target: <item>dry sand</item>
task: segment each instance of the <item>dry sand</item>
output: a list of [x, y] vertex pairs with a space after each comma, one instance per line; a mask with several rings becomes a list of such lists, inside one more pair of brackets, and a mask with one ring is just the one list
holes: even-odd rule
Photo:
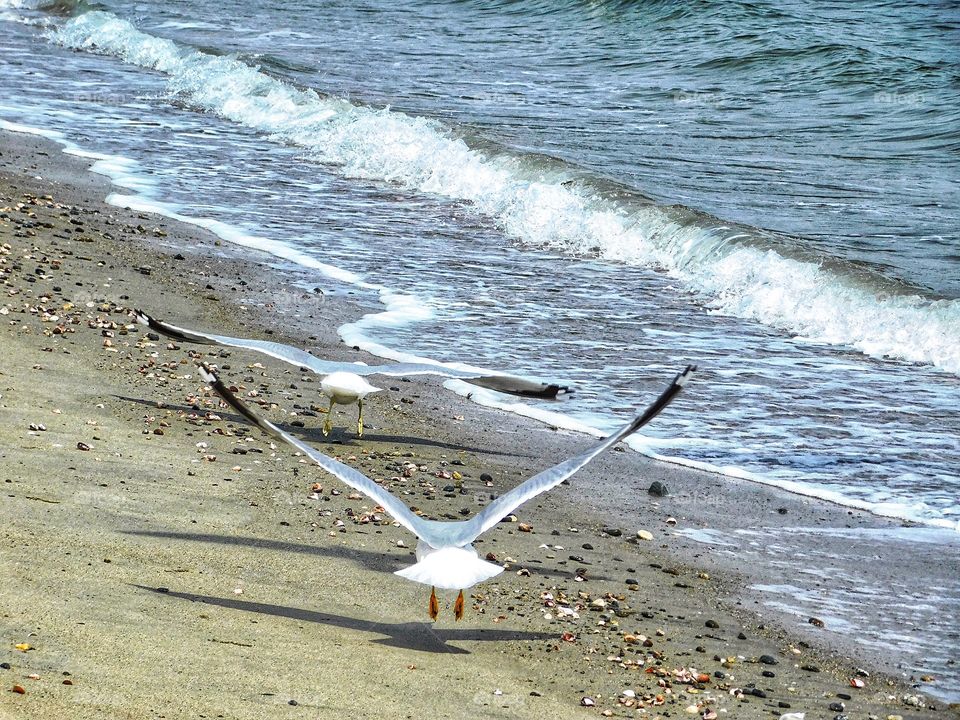
[[[0, 718], [451, 718], [706, 717], [768, 718], [799, 711], [813, 718], [950, 717], [953, 713], [860, 659], [828, 651], [737, 605], [741, 579], [735, 572], [706, 574], [694, 554], [671, 542], [666, 516], [769, 514], [773, 506], [845, 522], [849, 513], [769, 490], [648, 460], [632, 452], [614, 452], [554, 492], [521, 508], [519, 523], [501, 523], [476, 546], [510, 566], [500, 577], [472, 589], [465, 620], [455, 623], [449, 596], [435, 625], [426, 618], [427, 590], [390, 574], [410, 561], [414, 539], [387, 519], [364, 522], [370, 504], [223, 409], [196, 376], [194, 359], [218, 362], [225, 380], [255, 394], [268, 416], [387, 485], [432, 517], [457, 518], [528, 475], [588, 445], [591, 440], [471, 404], [430, 382], [388, 382], [396, 389], [371, 396], [364, 439], [353, 437], [354, 410], [337, 408], [337, 431], [323, 439], [318, 379], [258, 356], [149, 338], [127, 315], [136, 306], [187, 327], [263, 337], [263, 327], [279, 329], [271, 338], [313, 347], [332, 358], [375, 360], [338, 343], [334, 328], [365, 309], [322, 295], [284, 292], [266, 275], [196, 228], [103, 205], [109, 187], [43, 140], [6, 133], [0, 137], [0, 486]], [[623, 487], [624, 517], [602, 517], [591, 504], [590, 487]], [[680, 491], [656, 504], [644, 491], [657, 478]], [[871, 671], [862, 689], [850, 686], [860, 667]], [[652, 530], [655, 541], [636, 540], [640, 526]]]

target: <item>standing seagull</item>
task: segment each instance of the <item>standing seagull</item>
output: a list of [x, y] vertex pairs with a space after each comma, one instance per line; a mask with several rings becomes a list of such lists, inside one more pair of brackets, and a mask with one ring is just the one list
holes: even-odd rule
[[134, 310], [138, 322], [159, 333], [183, 342], [234, 347], [262, 353], [298, 367], [305, 367], [323, 377], [320, 388], [331, 401], [323, 431], [326, 436], [332, 428], [331, 412], [334, 404], [358, 404], [358, 437], [363, 435], [362, 409], [364, 396], [379, 390], [363, 378], [368, 375], [404, 376], [417, 375], [435, 375], [462, 380], [477, 386], [508, 394], [539, 399], [553, 399], [572, 392], [567, 386], [538, 382], [503, 374], [485, 375], [480, 372], [454, 369], [440, 364], [416, 363], [400, 363], [371, 366], [358, 363], [339, 362], [320, 359], [301, 349], [276, 342], [217, 335], [181, 328], [158, 320], [139, 310]]
[[231, 406], [265, 432], [291, 445], [346, 484], [363, 493], [385, 509], [398, 522], [417, 536], [416, 564], [395, 572], [404, 578], [431, 586], [429, 614], [434, 621], [440, 611], [434, 588], [460, 590], [455, 605], [456, 620], [462, 619], [464, 609], [463, 590], [503, 572], [503, 567], [480, 559], [472, 544], [479, 535], [493, 527], [505, 516], [530, 499], [557, 486], [602, 453], [641, 428], [660, 413], [679, 393], [696, 366], [688, 365], [684, 371], [676, 376], [666, 390], [640, 415], [621, 429], [582, 453], [534, 476], [492, 502], [468, 521], [433, 521], [416, 516], [402, 501], [358, 471], [312, 448], [255, 413], [237, 398], [208, 368], [200, 367], [201, 377]]

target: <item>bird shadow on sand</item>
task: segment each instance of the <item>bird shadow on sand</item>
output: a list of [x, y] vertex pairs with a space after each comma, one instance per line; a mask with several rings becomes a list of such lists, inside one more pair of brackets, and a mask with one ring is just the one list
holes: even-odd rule
[[[297, 435], [314, 445], [332, 444], [347, 447], [361, 447], [364, 441], [403, 444], [413, 446], [428, 446], [458, 452], [460, 451], [495, 456], [532, 458], [528, 454], [500, 451], [489, 448], [464, 445], [417, 437], [402, 435], [387, 435], [379, 434], [374, 430], [365, 432], [362, 439], [357, 438], [351, 431], [344, 428], [334, 427], [329, 436], [324, 436], [320, 427], [290, 427], [281, 424], [287, 431]], [[170, 410], [176, 412], [195, 413], [202, 417], [207, 412], [214, 412], [225, 421], [249, 428], [250, 433], [258, 432], [247, 420], [238, 414], [220, 409], [204, 409], [180, 403], [158, 403], [158, 401], [121, 395], [113, 395], [119, 400], [144, 406], [154, 411], [161, 410]]]
[[[144, 530], [121, 530], [123, 534], [172, 540], [178, 540], [251, 547], [274, 551], [292, 552], [350, 560], [367, 569], [381, 572], [392, 573], [407, 563], [414, 562], [413, 553], [397, 554], [331, 545], [308, 545], [255, 537]], [[526, 564], [517, 562], [516, 567], [523, 567], [529, 570], [533, 578], [540, 576], [575, 580], [578, 574], [574, 571], [545, 566], [533, 560]], [[591, 568], [587, 568], [590, 580], [609, 581], [610, 578], [590, 572]], [[579, 563], [585, 565], [590, 563]]]
[[422, 622], [391, 623], [278, 605], [174, 591], [167, 588], [157, 588], [134, 584], [134, 587], [168, 597], [222, 607], [229, 609], [287, 618], [303, 622], [318, 623], [353, 631], [372, 633], [385, 636], [371, 641], [377, 644], [432, 653], [470, 654], [468, 650], [448, 644], [452, 642], [466, 642], [489, 641], [497, 642], [518, 641], [531, 641], [556, 639], [556, 633], [535, 632], [477, 628], [437, 628], [434, 624]]

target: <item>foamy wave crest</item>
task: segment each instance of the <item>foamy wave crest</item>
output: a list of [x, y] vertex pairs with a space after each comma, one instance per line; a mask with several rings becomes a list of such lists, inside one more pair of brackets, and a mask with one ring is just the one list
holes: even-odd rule
[[476, 151], [438, 122], [385, 109], [364, 107], [292, 87], [232, 57], [212, 56], [139, 31], [128, 22], [106, 12], [89, 12], [67, 22], [52, 36], [66, 46], [114, 55], [125, 61], [167, 73], [171, 91], [199, 108], [306, 148], [317, 161], [339, 165], [347, 175], [381, 180], [471, 203], [481, 212], [497, 219], [506, 233], [527, 245], [662, 268], [675, 276], [716, 311], [753, 319], [814, 340], [851, 346], [872, 356], [927, 363], [960, 374], [960, 300], [930, 300], [918, 295], [879, 295], [876, 288], [812, 262], [791, 259], [773, 250], [738, 242], [738, 232], [720, 226], [711, 228], [679, 218], [668, 207], [626, 207], [566, 183], [562, 170], [547, 170], [524, 158]]

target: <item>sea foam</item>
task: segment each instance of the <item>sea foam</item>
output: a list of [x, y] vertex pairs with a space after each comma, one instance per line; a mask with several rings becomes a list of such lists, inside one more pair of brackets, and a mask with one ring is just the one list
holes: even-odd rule
[[634, 207], [601, 197], [583, 186], [568, 183], [568, 173], [507, 152], [480, 152], [437, 121], [383, 108], [371, 108], [294, 87], [232, 57], [206, 54], [140, 31], [127, 21], [101, 10], [74, 17], [53, 34], [54, 39], [68, 47], [115, 55], [125, 61], [166, 73], [171, 94], [193, 106], [306, 149], [316, 161], [338, 166], [345, 175], [383, 181], [469, 203], [498, 222], [505, 233], [522, 244], [578, 255], [587, 254], [609, 260], [656, 267], [674, 276], [714, 312], [751, 319], [815, 341], [853, 347], [870, 356], [930, 364], [952, 373], [960, 373], [960, 299], [931, 299], [918, 292], [880, 290], [884, 283], [866, 282], [852, 273], [825, 267], [818, 261], [795, 259], [775, 249], [742, 242], [743, 231], [680, 218], [669, 208], [653, 205]]

